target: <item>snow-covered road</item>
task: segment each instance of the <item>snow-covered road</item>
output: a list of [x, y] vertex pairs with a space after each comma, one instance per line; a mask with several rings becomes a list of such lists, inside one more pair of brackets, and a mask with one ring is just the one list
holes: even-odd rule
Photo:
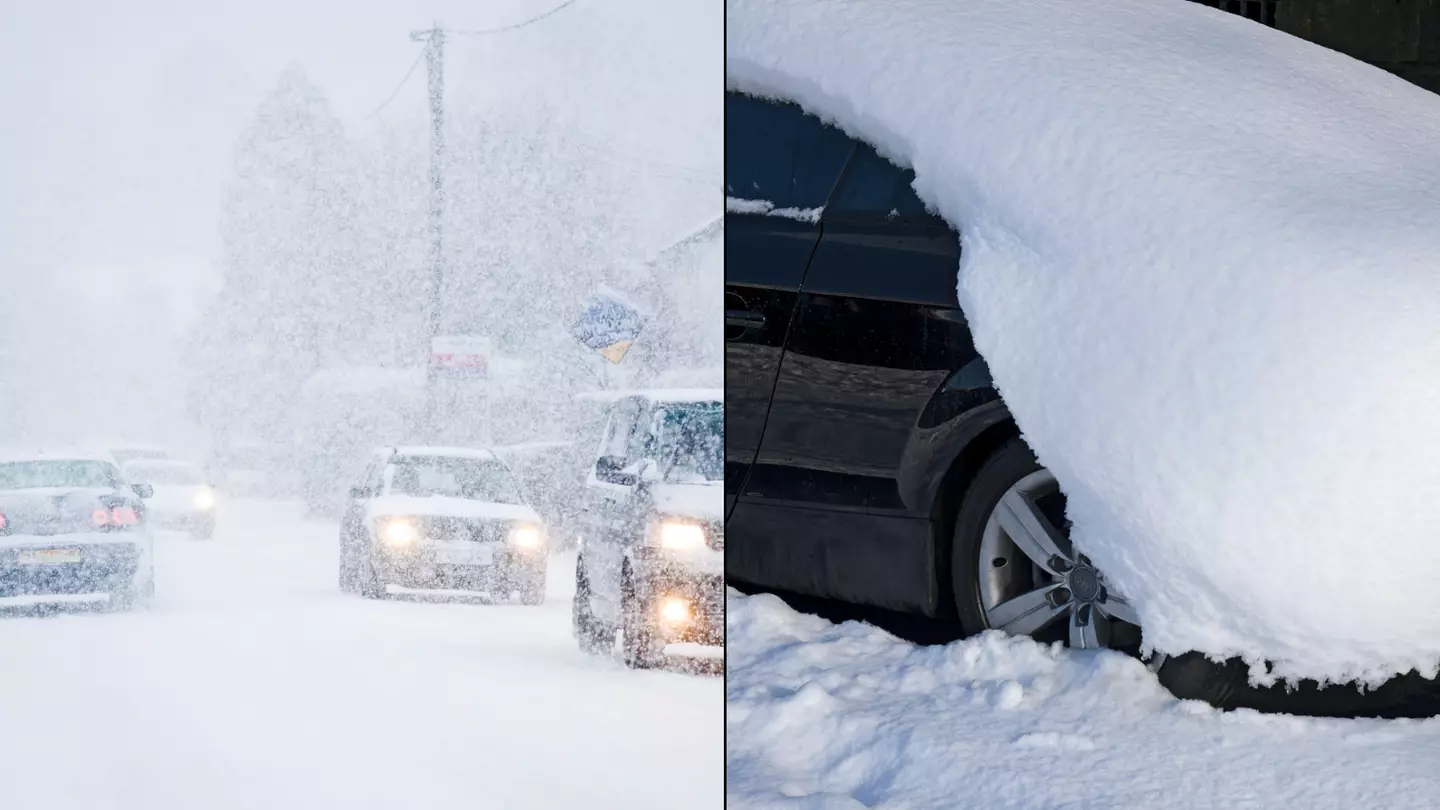
[[0, 618], [0, 805], [9, 810], [170, 810], [376, 808], [695, 808], [720, 806], [723, 794], [723, 688], [715, 675], [627, 671], [617, 661], [586, 658], [568, 635], [574, 557], [552, 560], [549, 599], [544, 607], [366, 601], [336, 590], [334, 525], [301, 521], [297, 507], [267, 502], [230, 503], [213, 542], [162, 535], [157, 541], [157, 604], [149, 614]]
[[732, 591], [727, 606], [727, 787], [732, 807], [843, 810], [854, 808], [1002, 810], [1006, 808], [1170, 808], [1416, 808], [1440, 808], [1440, 720], [1339, 720], [1260, 714], [1247, 710], [1225, 713], [1170, 697], [1140, 662], [1114, 652], [1072, 652], [994, 633], [943, 646], [918, 647], [858, 621], [839, 624], [796, 612], [772, 595], [740, 596]]

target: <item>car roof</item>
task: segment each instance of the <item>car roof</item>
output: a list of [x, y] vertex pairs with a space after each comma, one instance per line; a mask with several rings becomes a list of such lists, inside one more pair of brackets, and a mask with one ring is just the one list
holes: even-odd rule
[[644, 389], [612, 391], [588, 392], [577, 397], [581, 399], [604, 402], [612, 402], [631, 397], [639, 398], [653, 403], [724, 402], [724, 388], [677, 388], [675, 389]]
[[398, 446], [389, 448], [384, 448], [381, 452], [392, 452], [393, 456], [421, 456], [459, 458], [477, 460], [487, 460], [498, 461], [496, 454], [490, 450], [461, 447], [431, 446]]
[[53, 449], [23, 450], [18, 449], [0, 449], [0, 462], [43, 461], [47, 460], [62, 461], [97, 461], [119, 466], [114, 457], [108, 451], [63, 448]]
[[125, 462], [122, 466], [127, 469], [131, 467], [169, 467], [180, 468], [199, 469], [198, 465], [191, 462], [179, 459], [165, 458], [138, 458]]

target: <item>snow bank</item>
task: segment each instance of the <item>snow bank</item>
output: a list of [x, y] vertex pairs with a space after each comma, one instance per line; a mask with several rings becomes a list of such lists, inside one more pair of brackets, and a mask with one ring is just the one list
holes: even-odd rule
[[1113, 807], [1272, 808], [1433, 807], [1440, 787], [1432, 755], [1440, 721], [1323, 720], [1240, 711], [1225, 713], [1170, 697], [1138, 661], [1115, 652], [1076, 652], [992, 633], [944, 647], [915, 647], [859, 622], [838, 625], [792, 611], [773, 596], [743, 597], [732, 591], [727, 603], [726, 766], [728, 803], [744, 808], [1004, 808]]
[[1440, 471], [1428, 458], [1440, 438], [1440, 99], [1377, 69], [1232, 15], [1172, 0], [962, 2], [727, 0], [727, 74], [734, 89], [795, 100], [916, 171], [915, 190], [962, 232], [959, 295], [981, 349], [1026, 438], [1068, 493], [1076, 540], [1136, 603], [1151, 645], [1269, 659], [1280, 676], [1376, 679], [1440, 660], [1440, 613], [1432, 609], [1431, 584], [1440, 573]]

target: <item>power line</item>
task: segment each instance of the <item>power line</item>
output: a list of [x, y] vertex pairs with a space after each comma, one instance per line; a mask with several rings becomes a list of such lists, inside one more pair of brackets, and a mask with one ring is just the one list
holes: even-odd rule
[[370, 113], [354, 122], [356, 125], [364, 123], [377, 115], [382, 111], [395, 99], [411, 77], [425, 55], [426, 51], [422, 49], [390, 96]]
[[549, 17], [574, 4], [577, 0], [566, 0], [553, 8], [543, 13], [516, 24], [487, 29], [473, 30], [447, 31], [447, 33], [470, 36], [491, 35], [516, 30], [540, 21]]

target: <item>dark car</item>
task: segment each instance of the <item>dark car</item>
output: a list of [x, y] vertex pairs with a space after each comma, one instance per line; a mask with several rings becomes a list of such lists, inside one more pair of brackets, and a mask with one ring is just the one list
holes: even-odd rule
[[17, 599], [24, 604], [75, 602], [107, 603], [112, 610], [148, 607], [154, 592], [152, 543], [142, 498], [152, 493], [148, 485], [129, 485], [117, 464], [110, 458], [60, 455], [0, 459], [0, 598]]
[[[726, 458], [727, 579], [747, 587], [794, 593], [955, 621], [971, 633], [993, 628], [1077, 647], [1109, 647], [1139, 653], [1140, 632], [1131, 606], [1069, 542], [1065, 495], [1027, 447], [976, 348], [957, 300], [958, 235], [947, 222], [929, 211], [912, 189], [914, 174], [795, 106], [728, 92], [726, 99]], [[1191, 655], [1151, 658], [1163, 683], [1180, 695], [1222, 703], [1244, 677], [1244, 669]]]
[[339, 577], [340, 589], [376, 599], [386, 596], [391, 586], [420, 591], [472, 591], [500, 597], [516, 594], [524, 605], [544, 604], [549, 545], [546, 530], [537, 512], [527, 504], [514, 474], [491, 451], [431, 447], [399, 447], [376, 452], [349, 493], [349, 503], [341, 523]]
[[614, 399], [585, 489], [584, 525], [576, 567], [576, 588], [572, 618], [573, 632], [583, 651], [594, 654], [608, 652], [619, 634], [625, 663], [635, 669], [663, 664], [667, 645], [685, 643], [716, 647], [724, 645], [723, 561], [724, 553], [722, 448], [724, 444], [722, 390], [693, 390], [653, 390], [622, 393]]

